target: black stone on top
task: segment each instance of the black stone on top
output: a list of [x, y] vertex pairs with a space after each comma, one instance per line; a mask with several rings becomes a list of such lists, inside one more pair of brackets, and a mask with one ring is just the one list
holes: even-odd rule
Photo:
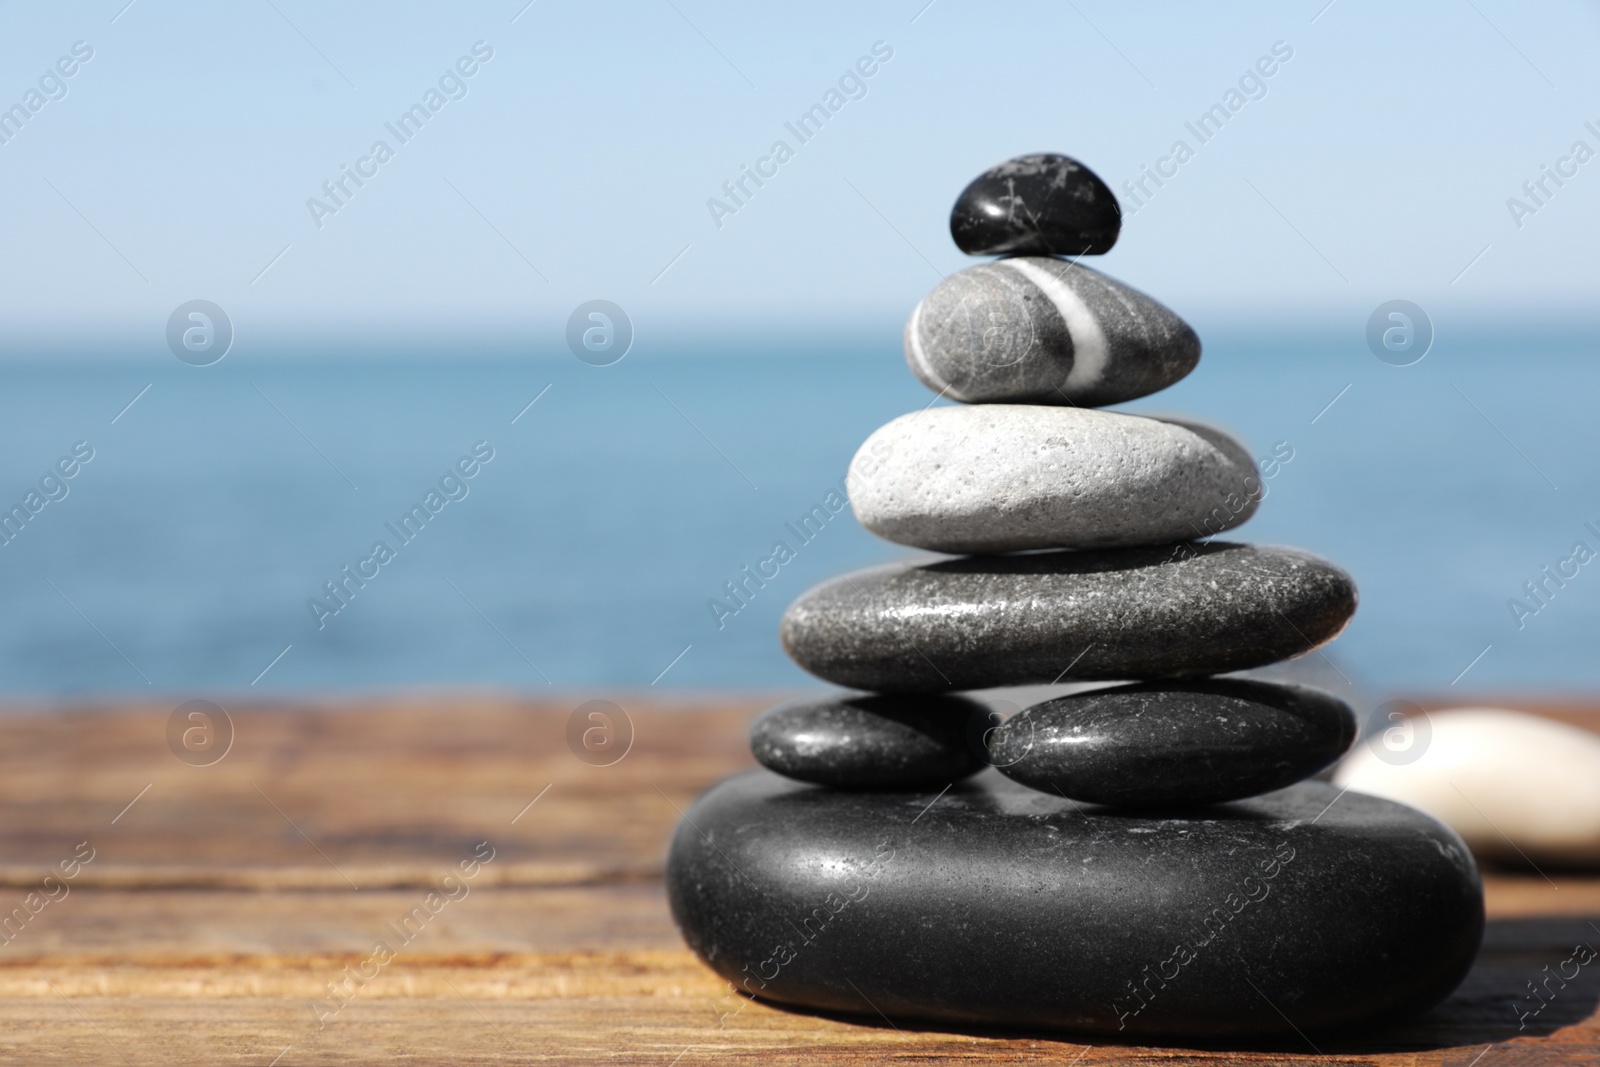
[[985, 735], [999, 721], [985, 705], [964, 697], [932, 695], [902, 697], [854, 693], [791, 701], [765, 712], [750, 728], [751, 751], [764, 766], [789, 778], [844, 789], [890, 789], [939, 788], [981, 770], [986, 764]]
[[1357, 716], [1343, 700], [1313, 688], [1236, 679], [1212, 679], [1203, 681], [1123, 686], [1070, 695], [1031, 706], [991, 735], [992, 761], [1006, 776], [1034, 788], [1084, 802], [1133, 808], [1174, 808], [1211, 804], [1261, 794], [1307, 779], [1342, 756], [1357, 736]]
[[1120, 231], [1121, 211], [1115, 196], [1102, 180], [1084, 165], [1065, 155], [1046, 153], [1016, 157], [989, 169], [968, 185], [955, 202], [950, 221], [951, 236], [962, 251], [971, 255], [1027, 254], [1072, 256], [1105, 253], [1113, 247]]

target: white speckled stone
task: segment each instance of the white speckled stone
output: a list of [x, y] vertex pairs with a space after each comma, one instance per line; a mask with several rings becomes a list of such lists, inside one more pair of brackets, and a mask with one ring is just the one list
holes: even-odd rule
[[[1426, 723], [1415, 723], [1387, 743], [1382, 732], [1356, 747], [1337, 771], [1336, 782], [1355, 791], [1392, 799], [1427, 812], [1456, 831], [1476, 853], [1517, 863], [1600, 865], [1600, 738], [1592, 732], [1546, 718], [1495, 708], [1466, 708], [1427, 713]], [[1406, 763], [1411, 745], [1421, 749], [1421, 755]]]
[[1127, 547], [1168, 543], [1209, 536], [1243, 523], [1254, 513], [1264, 489], [1249, 454], [1229, 435], [1199, 424], [1084, 409], [990, 404], [934, 408], [900, 417], [875, 432], [860, 449], [847, 486], [856, 517], [872, 532], [897, 543], [948, 553], [991, 553], [1043, 548]]
[[906, 326], [904, 341], [908, 363], [921, 381], [952, 399], [970, 403], [1022, 403], [1095, 407], [1149, 395], [1185, 377], [1200, 360], [1201, 345], [1194, 331], [1172, 311], [1134, 288], [1078, 264], [1048, 257], [1018, 256], [973, 266], [948, 277], [917, 305]]

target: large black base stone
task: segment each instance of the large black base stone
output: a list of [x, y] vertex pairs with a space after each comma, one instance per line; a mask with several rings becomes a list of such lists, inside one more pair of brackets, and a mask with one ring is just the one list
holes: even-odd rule
[[674, 917], [691, 947], [720, 974], [753, 995], [810, 1009], [967, 1025], [1054, 1029], [1132, 1039], [1293, 1035], [1364, 1028], [1420, 1012], [1446, 997], [1467, 973], [1476, 953], [1484, 925], [1481, 880], [1468, 850], [1452, 831], [1405, 806], [1309, 781], [1260, 797], [1173, 816], [1087, 807], [1016, 785], [991, 770], [942, 794], [836, 792], [758, 771], [722, 782], [699, 800], [675, 834], [668, 862], [668, 891]]

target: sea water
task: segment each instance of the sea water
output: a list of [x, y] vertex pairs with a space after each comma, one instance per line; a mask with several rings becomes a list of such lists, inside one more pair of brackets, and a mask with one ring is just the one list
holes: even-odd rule
[[[935, 399], [910, 376], [891, 338], [847, 338], [671, 351], [640, 349], [612, 367], [592, 367], [563, 352], [441, 350], [392, 359], [324, 356], [313, 347], [237, 354], [206, 369], [160, 357], [0, 364], [0, 503], [12, 516], [0, 554], [0, 691], [15, 696], [321, 692], [427, 686], [552, 691], [801, 687], [815, 683], [783, 656], [776, 634], [782, 608], [813, 583], [846, 570], [915, 555], [866, 534], [843, 505], [842, 479], [855, 448], [876, 426]], [[1211, 337], [1198, 370], [1171, 390], [1121, 409], [1205, 418], [1237, 433], [1261, 463], [1268, 494], [1254, 520], [1226, 537], [1304, 546], [1350, 569], [1362, 594], [1357, 618], [1328, 652], [1345, 672], [1383, 690], [1488, 691], [1591, 688], [1600, 683], [1600, 570], [1576, 546], [1600, 553], [1600, 480], [1594, 414], [1600, 370], [1585, 336], [1442, 339], [1420, 364], [1394, 368], [1375, 359], [1359, 337], [1333, 334]]]

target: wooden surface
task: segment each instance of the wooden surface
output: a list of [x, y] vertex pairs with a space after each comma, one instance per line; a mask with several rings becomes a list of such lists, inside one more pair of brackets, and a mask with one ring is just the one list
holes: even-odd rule
[[[617, 699], [633, 720], [634, 746], [618, 764], [597, 768], [577, 759], [565, 740], [572, 703], [525, 704], [479, 697], [284, 708], [231, 706], [234, 745], [215, 766], [190, 767], [167, 748], [169, 707], [0, 716], [0, 914], [47, 888], [52, 897], [0, 944], [0, 1063], [638, 1063], [645, 1064], [879, 1062], [1195, 1063], [1200, 1062], [1441, 1064], [1600, 1063], [1600, 966], [1587, 967], [1520, 1031], [1515, 1004], [1580, 941], [1600, 946], [1600, 878], [1562, 874], [1493, 874], [1487, 881], [1491, 925], [1480, 963], [1455, 997], [1420, 1022], [1357, 1042], [1296, 1042], [1248, 1052], [1088, 1044], [1055, 1035], [945, 1032], [898, 1020], [818, 1018], [739, 998], [685, 949], [668, 918], [661, 879], [664, 846], [682, 808], [715, 779], [750, 765], [743, 731], [756, 702]], [[381, 967], [369, 962], [373, 944], [421, 905], [415, 938]], [[495, 857], [430, 911], [424, 901], [443, 876], [488, 847]], [[326, 988], [349, 968], [373, 973], [335, 1014]], [[95, 856], [69, 880], [41, 880], [85, 847]]]

